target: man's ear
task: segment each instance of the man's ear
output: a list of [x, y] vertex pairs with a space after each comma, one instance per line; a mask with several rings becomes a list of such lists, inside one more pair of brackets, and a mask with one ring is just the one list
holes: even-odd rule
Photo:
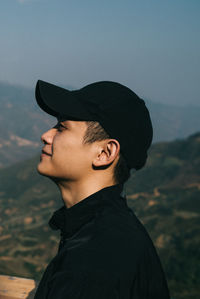
[[118, 155], [120, 150], [120, 146], [119, 142], [115, 139], [108, 139], [104, 140], [99, 144], [98, 151], [97, 155], [93, 161], [93, 165], [96, 167], [102, 166], [106, 166], [110, 164], [115, 160]]

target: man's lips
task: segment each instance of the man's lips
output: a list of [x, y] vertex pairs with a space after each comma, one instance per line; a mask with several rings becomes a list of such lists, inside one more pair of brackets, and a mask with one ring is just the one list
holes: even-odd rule
[[42, 149], [42, 154], [44, 154], [50, 156], [52, 155], [48, 153], [43, 150]]

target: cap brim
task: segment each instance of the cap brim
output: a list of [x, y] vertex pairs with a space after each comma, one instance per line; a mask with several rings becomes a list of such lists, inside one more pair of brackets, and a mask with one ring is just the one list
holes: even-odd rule
[[85, 109], [81, 102], [76, 97], [74, 92], [68, 90], [47, 82], [38, 79], [35, 90], [35, 94], [36, 100], [41, 109], [47, 113], [58, 118], [60, 115], [63, 116], [70, 118], [79, 119], [83, 119], [83, 120], [88, 118], [88, 113]]

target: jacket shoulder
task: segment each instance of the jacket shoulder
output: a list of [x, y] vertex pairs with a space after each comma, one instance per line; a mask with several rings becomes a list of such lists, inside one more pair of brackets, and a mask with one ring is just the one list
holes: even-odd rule
[[92, 237], [91, 237], [90, 241], [83, 244], [72, 251], [71, 252], [71, 260], [77, 261], [72, 265], [80, 270], [80, 267], [90, 269], [92, 273], [96, 270], [102, 272], [126, 274], [130, 276], [131, 271], [132, 276], [136, 273], [138, 265], [144, 260], [143, 258], [147, 249], [150, 248], [154, 251], [153, 245], [148, 234], [138, 219], [128, 209], [119, 213], [119, 212], [108, 210], [104, 211], [101, 215], [98, 216], [94, 225]]

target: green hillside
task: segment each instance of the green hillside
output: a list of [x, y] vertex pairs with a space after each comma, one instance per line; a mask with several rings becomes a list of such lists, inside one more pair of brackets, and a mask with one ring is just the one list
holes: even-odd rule
[[[154, 144], [151, 148], [148, 161], [146, 167], [137, 172], [133, 171], [132, 176], [125, 186], [128, 204], [144, 225], [148, 231], [157, 249], [167, 276], [172, 298], [177, 299], [199, 299], [200, 287], [200, 255], [199, 251], [200, 245], [199, 227], [200, 205], [200, 132], [183, 140], [179, 140]], [[47, 264], [56, 253], [60, 234], [51, 230], [48, 226], [48, 221], [53, 212], [63, 204], [57, 187], [48, 179], [39, 175], [36, 170], [36, 166], [39, 161], [39, 155], [31, 159], [0, 170], [0, 274], [15, 275], [39, 280]]]

